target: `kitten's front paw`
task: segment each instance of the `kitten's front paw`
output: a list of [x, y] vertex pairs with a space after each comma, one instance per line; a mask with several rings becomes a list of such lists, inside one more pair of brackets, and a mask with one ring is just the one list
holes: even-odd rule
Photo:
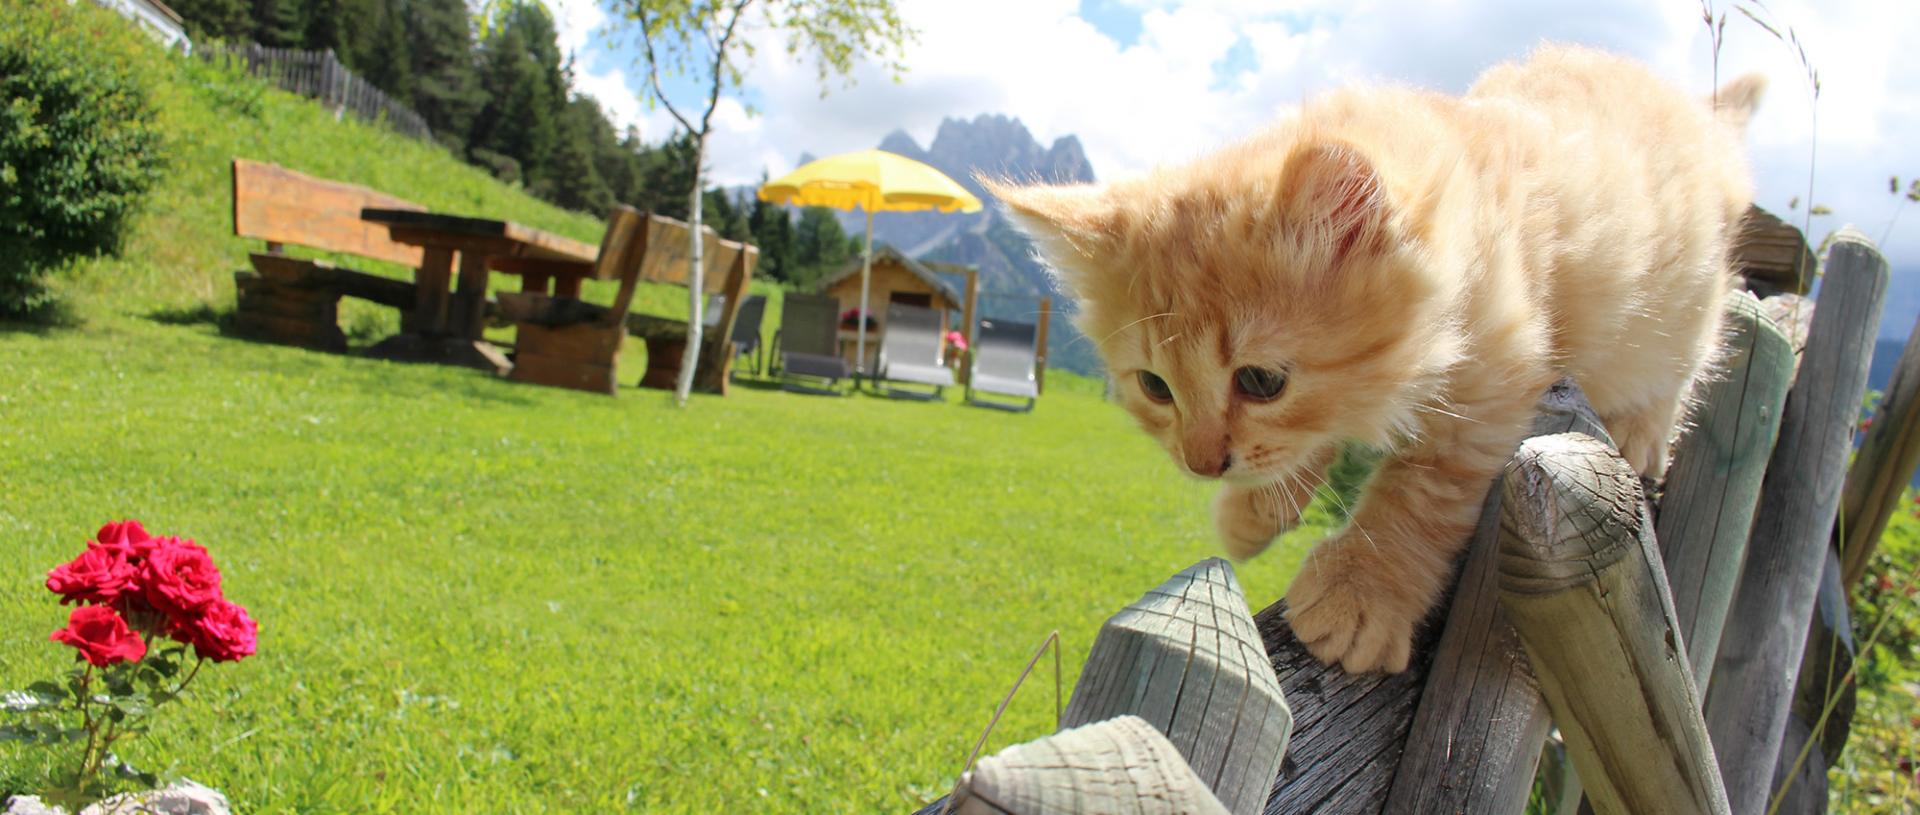
[[1279, 485], [1264, 487], [1248, 487], [1226, 484], [1217, 495], [1214, 506], [1214, 521], [1224, 549], [1235, 560], [1245, 560], [1261, 553], [1278, 535], [1298, 522], [1300, 502], [1311, 497], [1283, 494]]
[[1397, 673], [1406, 669], [1411, 653], [1413, 630], [1426, 611], [1424, 593], [1408, 585], [1397, 585], [1391, 576], [1398, 571], [1397, 564], [1390, 563], [1367, 541], [1343, 537], [1321, 543], [1309, 556], [1287, 592], [1288, 620], [1296, 635], [1316, 658], [1327, 664], [1339, 663], [1350, 674], [1378, 671]]

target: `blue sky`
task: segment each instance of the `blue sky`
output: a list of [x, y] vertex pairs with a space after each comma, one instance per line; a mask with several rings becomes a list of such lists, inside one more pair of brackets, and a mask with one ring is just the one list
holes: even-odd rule
[[[797, 157], [873, 147], [890, 130], [902, 128], [925, 146], [943, 118], [998, 113], [1020, 118], [1044, 144], [1068, 134], [1079, 136], [1099, 177], [1112, 178], [1183, 160], [1255, 131], [1314, 91], [1357, 82], [1398, 82], [1458, 94], [1488, 65], [1521, 58], [1542, 40], [1578, 42], [1628, 54], [1703, 97], [1711, 90], [1714, 62], [1697, 0], [1210, 0], [900, 0], [904, 16], [920, 32], [898, 84], [870, 65], [856, 70], [850, 88], [831, 82], [824, 97], [811, 65], [792, 63], [764, 25], [748, 30], [759, 52], [747, 67], [747, 86], [719, 110], [710, 168], [721, 183], [742, 184], [791, 169]], [[1886, 178], [1920, 174], [1920, 73], [1907, 57], [1906, 43], [1920, 42], [1920, 17], [1895, 0], [1774, 0], [1767, 7], [1800, 35], [1823, 80], [1816, 129], [1802, 68], [1788, 49], [1719, 1], [1730, 17], [1719, 69], [1722, 80], [1753, 70], [1767, 74], [1772, 85], [1748, 136], [1761, 205], [1786, 214], [1789, 200], [1807, 197], [1810, 142], [1817, 131], [1820, 146], [1813, 198], [1837, 214], [1812, 221], [1815, 238], [1849, 220], [1878, 240], [1895, 211]], [[609, 20], [597, 0], [549, 0], [580, 63], [575, 87], [599, 98], [618, 120], [637, 124], [647, 138], [660, 138], [672, 129], [664, 111], [646, 109], [637, 99], [644, 82], [628, 47], [594, 36]], [[1896, 267], [1894, 323], [1882, 333], [1904, 335], [1920, 305], [1920, 205], [1903, 214], [1886, 247]], [[668, 92], [683, 100], [692, 87], [676, 81]]]

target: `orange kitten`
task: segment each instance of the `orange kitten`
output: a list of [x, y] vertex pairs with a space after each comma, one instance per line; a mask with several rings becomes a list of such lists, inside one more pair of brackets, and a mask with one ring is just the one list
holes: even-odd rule
[[1541, 391], [1562, 374], [1577, 380], [1634, 468], [1657, 478], [1691, 391], [1717, 350], [1722, 299], [1729, 289], [1728, 240], [1753, 195], [1737, 139], [1763, 85], [1753, 76], [1723, 89], [1720, 116], [1629, 61], [1582, 48], [1547, 47], [1524, 64], [1493, 67], [1463, 99], [1399, 88], [1347, 89], [1315, 99], [1270, 129], [1196, 161], [1105, 186], [1024, 186], [989, 183], [1081, 302], [1079, 324], [1098, 343], [1125, 406], [1187, 473], [1224, 482], [1214, 509], [1218, 530], [1234, 557], [1254, 556], [1295, 522], [1339, 444], [1350, 439], [1388, 451], [1344, 530], [1315, 549], [1288, 591], [1290, 623], [1317, 657], [1355, 672], [1406, 668], [1414, 627], [1438, 600], [1491, 482], [1522, 437]]

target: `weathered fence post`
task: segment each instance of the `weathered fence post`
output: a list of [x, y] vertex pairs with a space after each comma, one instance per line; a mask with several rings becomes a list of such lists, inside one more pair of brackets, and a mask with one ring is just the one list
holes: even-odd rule
[[[1061, 719], [1067, 729], [1132, 715], [1162, 734], [1191, 772], [1231, 814], [1260, 814], [1284, 758], [1293, 720], [1231, 565], [1219, 558], [1211, 558], [1186, 569], [1113, 616], [1102, 626]], [[1078, 761], [1036, 766], [1022, 758], [1026, 778], [1011, 779], [1005, 766], [993, 772], [995, 789], [1035, 791], [1050, 788], [1060, 795], [1098, 781], [1103, 771], [1087, 771], [1093, 762]], [[1092, 794], [1065, 798], [1093, 807], [1052, 811], [1093, 813], [1115, 811], [1098, 806], [1109, 799]], [[940, 813], [948, 800], [944, 798], [920, 810], [919, 815]], [[1136, 739], [1133, 748], [1146, 750]]]
[[[1552, 722], [1519, 640], [1499, 601], [1497, 588], [1498, 520], [1501, 514], [1502, 488], [1494, 483], [1468, 552], [1419, 706], [1385, 809], [1389, 813], [1463, 812], [1478, 813], [1519, 813], [1525, 807], [1535, 767]], [[1544, 394], [1531, 436], [1578, 432], [1604, 439], [1609, 438], [1580, 391], [1569, 381], [1562, 381]]]
[[1831, 248], [1826, 274], [1795, 383], [1785, 405], [1779, 439], [1768, 464], [1745, 566], [1721, 642], [1707, 698], [1706, 716], [1734, 813], [1756, 815], [1766, 810], [1820, 576], [1838, 508], [1851, 432], [1864, 392], [1869, 354], [1887, 290], [1887, 263], [1856, 230], [1844, 230]]
[[1836, 527], [1835, 544], [1842, 557], [1841, 587], [1849, 591], [1863, 579], [1882, 532], [1920, 462], [1920, 321], [1916, 321], [1885, 391], [1880, 406], [1847, 475], [1841, 506], [1845, 524]]
[[1132, 813], [1136, 815], [1228, 815], [1228, 810], [1215, 798], [1165, 736], [1141, 718], [1125, 715], [1010, 747], [979, 762], [978, 767], [962, 776], [952, 800], [955, 815], [1041, 815], [1065, 813]]
[[1855, 648], [1846, 592], [1841, 583], [1841, 566], [1836, 551], [1827, 552], [1805, 650], [1799, 668], [1789, 714], [1773, 776], [1778, 815], [1821, 815], [1828, 810], [1828, 769], [1843, 748], [1849, 736], [1857, 687], [1847, 676], [1854, 664]]
[[1063, 726], [1073, 727], [1124, 715], [1137, 715], [1163, 732], [1226, 808], [1235, 813], [1259, 813], [1280, 767], [1292, 728], [1292, 717], [1232, 570], [1226, 561], [1214, 557], [1184, 571], [1111, 618], [1101, 629], [1064, 713]]
[[1697, 691], [1680, 641], [1679, 628], [1637, 475], [1609, 446], [1581, 433], [1536, 437], [1523, 444], [1504, 482], [1498, 567], [1501, 604], [1517, 630], [1594, 809], [1600, 813], [1727, 813], [1728, 806], [1701, 715]]
[[1678, 443], [1667, 477], [1657, 528], [1661, 553], [1692, 671], [1703, 698], [1745, 555], [1766, 464], [1778, 436], [1780, 417], [1793, 372], [1793, 347], [1750, 294], [1738, 291], [1729, 300], [1727, 310], [1727, 353], [1720, 376], [1710, 381], [1702, 394], [1702, 410]]

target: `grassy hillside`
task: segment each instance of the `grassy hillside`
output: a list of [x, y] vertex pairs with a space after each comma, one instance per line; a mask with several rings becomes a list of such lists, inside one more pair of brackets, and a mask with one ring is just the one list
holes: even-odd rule
[[[213, 325], [252, 244], [229, 235], [227, 159], [240, 155], [376, 187], [436, 208], [506, 217], [593, 241], [598, 222], [541, 204], [428, 147], [331, 115], [308, 103], [181, 60], [156, 79], [174, 160], [121, 257], [76, 262], [56, 284], [74, 319], [60, 327], [0, 325], [0, 424], [0, 441], [0, 689], [60, 672], [72, 656], [44, 639], [66, 615], [40, 585], [103, 521], [130, 516], [207, 545], [225, 568], [227, 593], [262, 621], [259, 656], [203, 673], [189, 704], [163, 712], [151, 734], [115, 750], [135, 766], [191, 777], [229, 792], [242, 812], [901, 811], [940, 794], [1032, 648], [1052, 629], [1062, 631], [1069, 685], [1101, 619], [1177, 570], [1213, 552], [1204, 487], [1185, 481], [1090, 380], [1055, 374], [1037, 412], [1026, 415], [870, 398], [822, 399], [747, 386], [676, 411], [662, 392], [624, 390], [618, 400], [513, 384], [466, 370], [393, 364], [233, 340]], [[1050, 681], [1025, 688], [991, 743], [993, 748], [1049, 731]], [[0, 743], [0, 794], [39, 787], [62, 757]], [[1295, 545], [1240, 571], [1256, 606], [1277, 598], [1300, 550]], [[348, 316], [364, 339], [391, 329], [392, 315], [370, 307]], [[645, 309], [676, 314], [679, 290], [648, 291]]]

